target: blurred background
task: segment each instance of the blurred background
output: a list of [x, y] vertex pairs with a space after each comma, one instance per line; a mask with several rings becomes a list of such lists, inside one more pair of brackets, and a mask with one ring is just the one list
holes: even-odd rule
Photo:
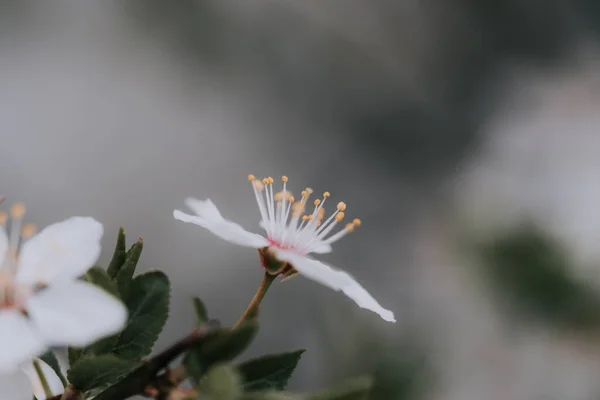
[[372, 399], [538, 399], [600, 399], [600, 123], [600, 5], [592, 0], [477, 0], [327, 0], [102, 0], [2, 0], [0, 7], [0, 189], [9, 202], [24, 201], [29, 209], [28, 220], [42, 226], [73, 215], [92, 215], [105, 224], [103, 263], [110, 257], [119, 225], [124, 226], [131, 242], [142, 235], [146, 244], [140, 268], [166, 270], [173, 282], [171, 319], [158, 346], [162, 347], [185, 333], [193, 324], [191, 296], [201, 296], [213, 317], [233, 324], [262, 278], [255, 252], [229, 244], [199, 228], [174, 221], [172, 213], [189, 196], [212, 198], [225, 216], [258, 233], [259, 214], [246, 175], [289, 177], [292, 192], [309, 186], [348, 204], [348, 215], [362, 218], [362, 227], [339, 243], [325, 261], [350, 271], [385, 306], [395, 311], [399, 323], [392, 325], [357, 307], [342, 295], [300, 277], [272, 287], [262, 308], [262, 332], [249, 354], [308, 347], [289, 389], [314, 390], [366, 373], [378, 377]]

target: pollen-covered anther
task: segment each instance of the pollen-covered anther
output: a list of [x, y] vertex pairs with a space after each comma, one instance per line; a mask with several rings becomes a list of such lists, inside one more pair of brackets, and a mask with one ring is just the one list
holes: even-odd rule
[[257, 190], [262, 191], [264, 188], [264, 183], [257, 179], [253, 181], [254, 188], [255, 187]]
[[26, 239], [33, 237], [36, 233], [37, 229], [35, 225], [33, 224], [26, 224], [21, 230], [21, 237], [25, 238]]
[[16, 203], [12, 205], [10, 209], [10, 213], [13, 218], [20, 218], [24, 216], [26, 210], [25, 206], [21, 203]]
[[306, 188], [305, 190], [307, 193], [309, 195], [313, 193], [313, 190], [310, 188]]
[[273, 184], [274, 183], [274, 179], [272, 177], [268, 177], [267, 179], [269, 184]]
[[315, 199], [313, 203], [316, 207], [317, 206], [321, 203], [321, 200], [317, 199], [316, 200]]
[[361, 226], [361, 220], [358, 218], [354, 218], [352, 222], [355, 227], [357, 227]]
[[339, 202], [337, 206], [337, 209], [340, 211], [345, 211], [346, 207], [347, 207], [345, 203], [343, 202]]
[[317, 215], [317, 219], [320, 221], [324, 219], [325, 215], [325, 209], [322, 207], [318, 210]]
[[345, 213], [344, 212], [340, 212], [335, 215], [335, 219], [337, 222], [341, 222], [345, 216]]
[[345, 229], [349, 232], [353, 232], [355, 228], [355, 227], [352, 223], [348, 223], [347, 225], [346, 223]]
[[303, 213], [305, 208], [303, 203], [300, 201], [292, 204], [292, 212], [294, 216], [298, 216], [302, 214]]
[[251, 181], [257, 180], [256, 179], [255, 175], [251, 174], [248, 175], [248, 180]]
[[269, 184], [269, 178], [263, 178], [262, 183], [265, 185]]
[[294, 197], [290, 195], [288, 200], [290, 203], [294, 203], [295, 199]]
[[288, 181], [288, 177], [286, 176], [282, 176], [281, 179], [284, 183], [287, 183]]
[[323, 193], [323, 197], [326, 198], [330, 197], [330, 192], [327, 192], [327, 191]]

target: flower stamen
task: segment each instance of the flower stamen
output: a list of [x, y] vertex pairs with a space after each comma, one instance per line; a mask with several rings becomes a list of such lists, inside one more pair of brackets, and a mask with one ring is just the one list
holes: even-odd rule
[[339, 232], [326, 239], [329, 234], [345, 217], [346, 204], [342, 202], [338, 203], [333, 213], [326, 218], [324, 204], [331, 195], [329, 192], [324, 192], [321, 199], [317, 199], [313, 201], [314, 208], [310, 213], [306, 211], [308, 202], [313, 190], [308, 187], [302, 191], [300, 200], [296, 201], [287, 188], [288, 176], [281, 176], [282, 190], [275, 193], [274, 186], [274, 178], [268, 177], [258, 180], [255, 175], [249, 174], [248, 179], [252, 184], [262, 220], [261, 226], [265, 229], [269, 240], [274, 246], [297, 251], [304, 254], [312, 251], [323, 244], [329, 244], [337, 240], [360, 224], [358, 218]]

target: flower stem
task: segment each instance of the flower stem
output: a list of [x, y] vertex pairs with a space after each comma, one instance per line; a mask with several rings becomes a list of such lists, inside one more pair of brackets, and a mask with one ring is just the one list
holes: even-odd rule
[[267, 272], [265, 272], [263, 279], [253, 298], [242, 315], [233, 327], [233, 329], [237, 328], [240, 324], [248, 320], [253, 319], [257, 317], [260, 304], [262, 300], [266, 294], [270, 286], [276, 278], [276, 275], [272, 275]]
[[52, 393], [50, 387], [41, 367], [38, 360], [33, 360], [33, 366], [35, 370], [35, 371], [39, 378], [46, 397], [47, 398], [48, 398], [52, 397]]

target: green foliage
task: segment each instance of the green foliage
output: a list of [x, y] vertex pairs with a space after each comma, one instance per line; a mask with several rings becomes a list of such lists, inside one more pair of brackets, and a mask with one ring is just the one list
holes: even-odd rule
[[94, 284], [100, 287], [106, 291], [114, 295], [115, 297], [120, 298], [116, 284], [107, 273], [100, 267], [94, 267], [89, 269], [85, 275], [85, 279], [89, 282]]
[[69, 382], [77, 389], [86, 393], [91, 391], [105, 388], [121, 380], [140, 366], [140, 361], [134, 361], [124, 360], [112, 355], [103, 355], [95, 357], [84, 357], [79, 359], [70, 369], [68, 373]]
[[193, 299], [193, 303], [196, 316], [198, 325], [201, 325], [207, 323], [209, 319], [208, 317], [208, 313], [206, 307], [199, 297], [194, 297]]
[[372, 386], [372, 380], [367, 378], [361, 378], [363, 379], [358, 379], [343, 386], [325, 391], [308, 397], [307, 400], [365, 400], [367, 399]]
[[143, 248], [143, 241], [140, 237], [137, 242], [128, 250], [125, 256], [125, 261], [119, 269], [115, 278], [121, 298], [125, 300], [128, 300], [131, 282]]
[[117, 241], [113, 255], [108, 267], [107, 272], [111, 279], [115, 279], [119, 271], [125, 262], [126, 258], [126, 236], [123, 228], [121, 227], [118, 233]]
[[112, 352], [125, 359], [136, 360], [149, 355], [167, 320], [169, 311], [170, 285], [168, 277], [160, 271], [153, 271], [136, 277], [131, 283], [131, 294], [127, 304], [129, 312], [129, 318], [124, 330], [120, 334]]
[[238, 370], [243, 380], [245, 391], [272, 390], [284, 390], [301, 357], [305, 350], [303, 349], [292, 352], [268, 355], [248, 361], [238, 366]]
[[241, 380], [237, 372], [233, 367], [226, 365], [217, 365], [210, 369], [198, 387], [199, 397], [200, 398], [208, 400], [238, 400], [242, 393]]
[[191, 379], [197, 383], [213, 364], [230, 361], [240, 355], [250, 344], [256, 335], [258, 328], [258, 323], [254, 321], [245, 322], [235, 329], [225, 328], [221, 328], [210, 338], [192, 348], [185, 358], [184, 362]]
[[476, 251], [479, 256], [490, 282], [494, 285], [503, 305], [508, 305], [515, 315], [529, 319], [533, 316], [540, 321], [559, 327], [580, 328], [598, 328], [600, 323], [600, 298], [596, 292], [584, 282], [577, 280], [571, 273], [572, 269], [564, 250], [557, 242], [534, 225], [528, 224], [503, 233], [492, 240], [477, 244]]

